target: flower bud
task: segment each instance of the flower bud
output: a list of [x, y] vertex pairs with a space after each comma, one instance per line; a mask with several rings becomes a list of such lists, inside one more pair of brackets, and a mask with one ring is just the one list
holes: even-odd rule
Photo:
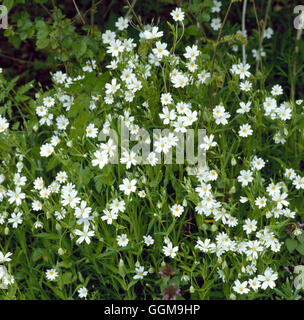
[[59, 248], [58, 251], [59, 256], [60, 255], [64, 255], [65, 251], [63, 248]]
[[195, 288], [191, 285], [189, 289], [190, 293], [194, 293], [195, 292]]
[[294, 235], [297, 236], [301, 235], [302, 234], [302, 230], [300, 228], [296, 228], [294, 231]]
[[236, 300], [236, 295], [232, 293], [231, 293], [229, 298], [232, 300]]
[[122, 258], [119, 260], [119, 268], [123, 268], [124, 266], [124, 262]]
[[217, 228], [216, 224], [212, 224], [211, 229], [212, 232], [214, 232], [218, 230], [218, 226]]
[[234, 185], [233, 185], [230, 190], [229, 192], [233, 194], [234, 193], [236, 192], [236, 189]]

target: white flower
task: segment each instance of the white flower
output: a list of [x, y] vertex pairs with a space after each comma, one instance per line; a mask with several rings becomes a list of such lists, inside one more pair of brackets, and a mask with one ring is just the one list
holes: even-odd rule
[[211, 25], [212, 29], [216, 31], [220, 29], [221, 25], [221, 19], [217, 18], [213, 18], [211, 21], [210, 27]]
[[178, 246], [173, 247], [172, 243], [170, 240], [167, 244], [167, 246], [163, 246], [162, 250], [166, 256], [171, 256], [169, 257], [173, 258], [175, 257], [177, 252], [178, 252]]
[[137, 164], [137, 160], [135, 159], [136, 155], [132, 150], [130, 153], [124, 151], [121, 158], [120, 157], [120, 161], [122, 164], [126, 164], [126, 169], [128, 169], [132, 166], [130, 165], [135, 165]]
[[79, 288], [77, 292], [78, 292], [78, 296], [81, 298], [86, 298], [88, 293], [88, 290], [84, 287], [80, 287], [82, 288]]
[[221, 9], [222, 4], [221, 1], [213, 0], [213, 6], [211, 8], [211, 12], [214, 13], [216, 12], [219, 13]]
[[170, 208], [172, 214], [176, 217], [180, 217], [182, 214], [184, 210], [184, 207], [182, 205], [176, 204], [172, 206], [171, 209]]
[[238, 280], [236, 280], [234, 284], [233, 290], [236, 292], [240, 294], [246, 294], [250, 291], [247, 287], [247, 281], [242, 282], [242, 283]]
[[176, 9], [171, 11], [170, 15], [171, 15], [174, 21], [181, 21], [181, 23], [184, 19], [184, 12], [182, 12], [181, 8], [176, 8]]
[[61, 116], [57, 117], [56, 122], [57, 122], [57, 126], [58, 130], [65, 130], [69, 123], [69, 120], [63, 115], [59, 115]]
[[257, 288], [260, 288], [261, 285], [259, 279], [258, 281], [258, 277], [254, 277], [256, 278], [250, 279], [249, 278], [248, 283], [251, 288], [255, 291], [259, 289]]
[[170, 93], [162, 93], [161, 98], [161, 102], [163, 105], [167, 105], [172, 103], [172, 97]]
[[254, 219], [250, 220], [252, 219], [247, 218], [245, 221], [245, 224], [243, 226], [243, 230], [246, 231], [247, 234], [249, 234], [257, 229], [257, 221]]
[[251, 101], [246, 102], [248, 103], [240, 102], [240, 107], [242, 108], [237, 109], [237, 111], [235, 112], [242, 114], [246, 113], [250, 111], [250, 107], [252, 103]]
[[260, 275], [258, 276], [258, 280], [262, 282], [261, 288], [265, 290], [268, 286], [269, 287], [272, 289], [276, 286], [275, 281], [276, 280], [278, 279], [278, 274], [273, 271], [270, 267], [269, 267], [265, 270], [264, 275]]
[[241, 63], [237, 66], [236, 72], [240, 77], [240, 79], [245, 79], [245, 78], [250, 76], [251, 75], [249, 71], [247, 70], [251, 67], [250, 66], [249, 64], [245, 64]]
[[248, 90], [249, 92], [252, 87], [252, 83], [250, 83], [250, 82], [246, 80], [246, 81], [240, 83], [240, 88], [241, 90], [247, 92]]
[[207, 238], [203, 241], [199, 239], [197, 241], [197, 245], [196, 243], [195, 248], [199, 249], [200, 250], [205, 253], [210, 252], [210, 249], [214, 249], [215, 245], [216, 244], [211, 243], [211, 240]]
[[54, 152], [54, 148], [51, 144], [47, 143], [43, 145], [42, 144], [40, 151], [40, 155], [43, 157], [48, 157]]
[[170, 51], [166, 50], [167, 45], [166, 43], [162, 43], [159, 41], [157, 41], [155, 45], [156, 45], [156, 48], [153, 48], [152, 51], [157, 58], [162, 59], [163, 56], [168, 56]]
[[107, 222], [107, 224], [112, 224], [113, 220], [116, 220], [118, 216], [117, 213], [115, 213], [111, 211], [111, 212], [106, 209], [103, 210], [104, 215], [101, 218], [102, 220]]
[[248, 124], [245, 124], [241, 126], [239, 130], [239, 135], [242, 137], [247, 137], [251, 135], [252, 135], [253, 131], [251, 128], [252, 127]]
[[192, 61], [194, 61], [199, 54], [201, 52], [198, 49], [197, 45], [193, 45], [192, 47], [188, 46], [185, 48], [186, 52], [184, 55], [184, 57], [191, 60]]
[[201, 84], [205, 83], [208, 78], [210, 78], [211, 74], [205, 70], [204, 70], [196, 76], [198, 76], [198, 79], [199, 83], [203, 83]]
[[277, 95], [281, 95], [283, 92], [283, 90], [281, 86], [279, 85], [275, 85], [272, 87], [271, 94], [275, 96]]
[[117, 30], [121, 30], [121, 31], [127, 28], [128, 28], [128, 24], [129, 22], [128, 18], [121, 17], [118, 19], [119, 20], [115, 22], [115, 26], [119, 29]]
[[11, 258], [9, 258], [12, 254], [11, 252], [7, 252], [5, 255], [1, 252], [3, 251], [0, 251], [0, 263], [8, 262], [11, 261]]
[[32, 204], [32, 208], [34, 211], [38, 211], [42, 209], [42, 205], [40, 201], [36, 200], [34, 200]]
[[108, 47], [107, 49], [107, 53], [109, 53], [114, 57], [118, 57], [119, 53], [120, 53], [124, 51], [124, 47], [119, 39], [118, 39], [110, 42]]
[[253, 168], [253, 169], [260, 170], [265, 166], [265, 162], [262, 158], [254, 157], [251, 163], [251, 164]]
[[117, 238], [118, 245], [123, 247], [127, 246], [127, 245], [129, 241], [129, 239], [128, 239], [126, 234], [121, 234], [123, 235], [118, 235]]
[[81, 244], [84, 240], [88, 245], [91, 242], [90, 237], [94, 236], [94, 231], [89, 231], [89, 225], [85, 224], [83, 230], [84, 231], [82, 231], [78, 229], [75, 230], [74, 233], [79, 236], [79, 237], [76, 242], [76, 243]]
[[125, 201], [123, 200], [119, 201], [116, 197], [116, 199], [114, 199], [110, 205], [111, 212], [115, 214], [119, 213], [120, 212], [124, 212], [125, 210]]
[[278, 204], [276, 204], [278, 209], [282, 209], [284, 205], [285, 206], [288, 206], [289, 204], [289, 203], [286, 199], [288, 195], [286, 192], [281, 193], [283, 194], [277, 193], [272, 196], [272, 200], [276, 202]]
[[217, 145], [217, 142], [213, 141], [214, 137], [214, 136], [212, 133], [209, 137], [207, 136], [206, 135], [203, 139], [204, 143], [201, 144], [200, 147], [201, 148], [205, 150], [209, 150], [210, 147], [213, 147]]
[[101, 151], [99, 150], [98, 150], [94, 152], [95, 159], [92, 160], [92, 164], [93, 166], [97, 166], [98, 165], [101, 170], [106, 164], [107, 164], [109, 159], [108, 158], [108, 154], [106, 150]]
[[95, 128], [94, 124], [89, 124], [86, 129], [86, 136], [92, 138], [96, 138], [98, 133], [98, 129], [96, 128]]
[[56, 269], [49, 269], [46, 271], [46, 275], [47, 279], [52, 281], [56, 279], [58, 276], [58, 271], [57, 273]]
[[148, 246], [155, 244], [154, 243], [154, 239], [149, 235], [147, 236], [143, 236], [145, 244]]
[[54, 98], [50, 97], [47, 97], [43, 99], [43, 103], [46, 107], [50, 107], [54, 106], [55, 102]]
[[7, 120], [5, 119], [7, 118], [5, 118], [0, 115], [0, 133], [5, 131], [9, 126], [9, 124]]
[[126, 195], [130, 195], [131, 192], [135, 192], [136, 188], [136, 183], [138, 182], [134, 179], [130, 180], [126, 178], [124, 180], [123, 178], [123, 183], [119, 185], [119, 189], [125, 193]]
[[135, 268], [135, 270], [137, 274], [134, 277], [133, 275], [133, 279], [143, 279], [143, 277], [147, 275], [148, 272], [146, 271], [144, 271], [144, 267], [142, 266], [138, 266], [140, 267]]
[[151, 30], [146, 30], [144, 31], [142, 36], [146, 39], [153, 39], [158, 38], [163, 36], [163, 31], [159, 31], [159, 29], [156, 25], [154, 28], [153, 26]]
[[238, 180], [238, 182], [242, 183], [242, 185], [243, 187], [248, 185], [248, 183], [253, 181], [252, 172], [249, 170], [245, 171], [247, 170], [241, 170], [240, 174], [237, 178]]
[[259, 208], [260, 209], [266, 206], [267, 199], [264, 197], [258, 197], [257, 199], [256, 197], [255, 203]]
[[150, 152], [152, 153], [149, 153], [147, 160], [148, 162], [151, 166], [155, 166], [156, 165], [158, 160], [155, 153], [154, 152]]
[[10, 204], [11, 204], [15, 202], [17, 206], [21, 205], [23, 199], [25, 199], [25, 193], [22, 193], [20, 187], [16, 187], [15, 191], [9, 190], [7, 191], [7, 195], [9, 198], [8, 200]]

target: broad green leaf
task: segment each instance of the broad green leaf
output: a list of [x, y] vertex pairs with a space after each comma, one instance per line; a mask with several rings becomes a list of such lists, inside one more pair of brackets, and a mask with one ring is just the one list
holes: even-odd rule
[[294, 239], [289, 238], [287, 239], [286, 239], [285, 243], [287, 248], [290, 253], [294, 251], [296, 248], [298, 244], [298, 241]]

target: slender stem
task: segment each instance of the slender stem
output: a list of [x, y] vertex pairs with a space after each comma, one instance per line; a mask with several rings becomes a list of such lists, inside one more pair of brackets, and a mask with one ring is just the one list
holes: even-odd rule
[[73, 3], [76, 10], [79, 16], [82, 21], [82, 22], [85, 26], [85, 21], [81, 14], [77, 5], [75, 1], [76, 0], [73, 0]]
[[[55, 11], [56, 17], [58, 38], [59, 48], [60, 46], [61, 61], [62, 59], [63, 49], [61, 41], [61, 30], [59, 22], [58, 8], [56, 7], [55, 2], [56, 1], [52, 0], [52, 4]], [[68, 75], [68, 71], [66, 62], [64, 60], [63, 64], [64, 64], [66, 74]]]
[[140, 20], [136, 14], [133, 8], [128, 0], [127, 0], [128, 6], [130, 10], [131, 10], [133, 14], [140, 26], [142, 30], [143, 31], [144, 31], [144, 27]]
[[[262, 44], [264, 36], [265, 28], [266, 30], [267, 21], [269, 13], [272, 0], [268, 0], [266, 10], [264, 21], [262, 29], [261, 36], [259, 40], [259, 44], [258, 53], [260, 58], [258, 62], [260, 63], [262, 70], [262, 63], [261, 54]], [[262, 82], [262, 89], [264, 89], [264, 82]]]
[[[294, 77], [291, 81], [291, 83], [296, 82], [297, 64], [297, 55], [299, 51], [299, 47], [298, 44], [296, 44], [295, 49], [295, 55], [293, 67], [293, 77]], [[296, 41], [299, 41], [301, 38], [302, 33], [303, 29], [298, 29], [297, 32]], [[291, 98], [294, 102], [295, 98], [295, 85], [292, 85], [291, 96]]]
[[[261, 38], [262, 37], [260, 25], [258, 18], [257, 13], [255, 2], [255, 0], [253, 0], [253, 8], [257, 24], [259, 39], [259, 43]], [[263, 75], [262, 66], [262, 60], [261, 63], [259, 62], [262, 58], [261, 53], [258, 49], [257, 52], [257, 56], [256, 73], [256, 77], [258, 72], [259, 66], [260, 64], [261, 66], [261, 72]], [[256, 80], [255, 78], [255, 82], [256, 84]]]
[[[245, 35], [246, 30], [245, 27], [246, 10], [247, 6], [247, 0], [244, 0], [243, 6], [242, 19], [242, 31], [244, 37]], [[245, 66], [246, 62], [246, 53], [245, 44], [244, 42], [242, 46], [243, 56], [243, 63]]]
[[[219, 31], [219, 32], [216, 44], [215, 45], [214, 54], [213, 54], [211, 70], [211, 78], [212, 78], [214, 71], [214, 67], [217, 50], [219, 44], [222, 31], [227, 19], [232, 6], [233, 1], [230, 1], [230, 3], [225, 15], [224, 20]], [[209, 101], [209, 105], [211, 111], [212, 105], [212, 84], [210, 84]]]
[[136, 4], [137, 0], [133, 0], [132, 5], [131, 3], [131, 7], [129, 7], [129, 9], [126, 14], [125, 17], [126, 18], [128, 18], [130, 16], [132, 9], [130, 8], [134, 8], [135, 4]]

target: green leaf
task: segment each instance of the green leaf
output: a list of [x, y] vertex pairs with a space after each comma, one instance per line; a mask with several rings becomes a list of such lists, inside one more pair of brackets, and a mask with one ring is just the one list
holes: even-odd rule
[[304, 242], [304, 234], [303, 233], [297, 237], [298, 241], [303, 244]]
[[196, 36], [198, 33], [199, 32], [197, 27], [194, 25], [190, 25], [190, 26], [186, 28], [185, 32], [190, 35]]
[[62, 273], [61, 280], [63, 285], [66, 285], [72, 283], [73, 281], [72, 273], [71, 272], [67, 272], [63, 274]]
[[293, 239], [290, 238], [286, 239], [285, 243], [287, 248], [290, 253], [294, 251], [297, 247], [298, 243], [298, 241], [294, 239]]
[[102, 189], [103, 185], [103, 180], [101, 179], [101, 175], [98, 175], [94, 177], [95, 187], [98, 193], [100, 193]]
[[48, 172], [54, 168], [60, 163], [58, 159], [56, 158], [51, 158], [48, 163], [47, 168], [46, 166], [46, 171]]
[[88, 108], [90, 104], [90, 98], [87, 94], [83, 93], [77, 97], [71, 107], [68, 113], [69, 117], [73, 117], [80, 113], [79, 112], [85, 108]]
[[298, 247], [297, 245], [296, 249], [300, 254], [304, 255], [304, 244], [300, 243], [302, 244], [298, 244]]
[[209, 14], [205, 12], [202, 12], [202, 20], [206, 22], [210, 21], [211, 18]]
[[2, 4], [7, 8], [8, 12], [10, 11], [13, 6], [14, 2], [14, 0], [4, 0]]
[[34, 237], [41, 238], [48, 240], [59, 240], [60, 238], [58, 234], [50, 233], [40, 233], [35, 235], [34, 236]]
[[49, 44], [49, 39], [47, 38], [40, 38], [42, 39], [38, 39], [36, 42], [36, 45], [38, 49], [42, 49], [46, 48]]
[[87, 45], [86, 42], [82, 41], [79, 43], [75, 43], [73, 46], [73, 48], [75, 52], [76, 57], [78, 58], [84, 55], [87, 49]]
[[143, 58], [147, 56], [150, 46], [148, 41], [141, 41], [140, 46], [139, 44], [138, 52], [139, 56]]

